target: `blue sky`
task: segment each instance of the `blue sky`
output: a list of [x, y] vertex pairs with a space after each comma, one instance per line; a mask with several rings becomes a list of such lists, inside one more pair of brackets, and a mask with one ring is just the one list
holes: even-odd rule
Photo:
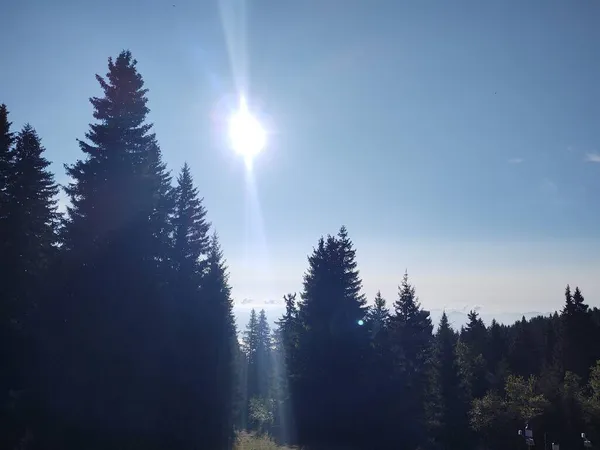
[[[600, 305], [600, 29], [600, 3], [592, 1], [468, 1], [326, 0], [193, 0], [144, 1], [21, 0], [4, 5], [0, 41], [7, 43], [0, 79], [0, 101], [8, 105], [16, 127], [29, 120], [41, 135], [59, 182], [67, 182], [62, 165], [81, 157], [75, 139], [83, 137], [92, 118], [88, 97], [100, 94], [94, 73], [105, 74], [107, 59], [126, 47], [134, 53], [149, 90], [151, 118], [170, 170], [177, 172], [185, 160], [189, 163], [228, 258], [235, 298], [253, 298], [256, 305], [300, 288], [307, 255], [321, 234], [334, 233], [345, 223], [356, 245], [366, 294], [371, 298], [378, 288], [392, 301], [401, 275], [407, 267], [424, 305], [433, 309], [479, 305], [490, 311], [545, 311], [560, 307], [565, 283], [579, 284], [590, 304]], [[228, 147], [219, 123], [241, 85], [271, 130], [269, 146], [255, 162], [251, 186], [244, 165]]]

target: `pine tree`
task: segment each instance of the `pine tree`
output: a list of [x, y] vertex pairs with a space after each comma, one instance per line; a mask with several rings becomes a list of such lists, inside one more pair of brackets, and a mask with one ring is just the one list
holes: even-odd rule
[[373, 306], [369, 308], [366, 322], [371, 333], [372, 339], [377, 340], [379, 334], [387, 329], [389, 322], [389, 311], [386, 306], [386, 301], [382, 296], [380, 291], [378, 291], [375, 297]]
[[237, 355], [239, 350], [233, 310], [233, 302], [226, 263], [220, 245], [218, 236], [215, 231], [210, 239], [208, 255], [205, 274], [202, 280], [201, 294], [204, 307], [204, 313], [205, 319], [203, 323], [206, 328], [208, 357], [205, 366], [209, 371], [209, 376], [203, 387], [206, 400], [204, 412], [206, 428], [203, 427], [201, 448], [230, 448], [232, 442], [235, 398], [240, 392], [236, 392], [237, 368]]
[[410, 284], [407, 271], [405, 272], [394, 307], [394, 312], [390, 319], [390, 336], [395, 368], [394, 381], [395, 385], [392, 397], [396, 405], [396, 417], [402, 417], [402, 444], [412, 448], [425, 441], [426, 425], [425, 403], [429, 371], [428, 364], [431, 352], [432, 336], [433, 327], [429, 312], [422, 309], [415, 292], [415, 288]]
[[[8, 272], [11, 266], [10, 256], [8, 256], [10, 239], [7, 221], [7, 215], [10, 204], [7, 190], [10, 174], [11, 176], [14, 154], [13, 149], [14, 135], [11, 131], [11, 123], [8, 119], [8, 111], [6, 105], [0, 104], [0, 278], [0, 286], [8, 286], [11, 282]], [[0, 329], [2, 333], [3, 343], [7, 337], [4, 333], [8, 331], [11, 320], [11, 314], [8, 302], [8, 297], [4, 292], [0, 298]]]
[[470, 444], [469, 422], [468, 415], [469, 408], [463, 387], [455, 351], [457, 336], [450, 326], [445, 312], [444, 311], [434, 340], [432, 385], [434, 421], [433, 434], [438, 447], [447, 449], [464, 448]]
[[461, 339], [471, 348], [473, 355], [483, 355], [485, 351], [486, 338], [487, 330], [482, 320], [477, 312], [472, 309], [468, 314], [469, 321], [461, 333]]
[[289, 378], [291, 374], [291, 368], [295, 367], [293, 358], [296, 354], [296, 349], [300, 324], [298, 317], [298, 309], [296, 303], [296, 293], [284, 295], [285, 313], [276, 323], [277, 328], [274, 333], [273, 368], [273, 397], [275, 401], [275, 409], [273, 431], [276, 438], [280, 441], [286, 443], [294, 442], [296, 437], [294, 432], [295, 428], [293, 420]]
[[[70, 199], [62, 246], [66, 250], [62, 292], [56, 297], [61, 303], [51, 334], [59, 340], [53, 343], [54, 353], [48, 358], [54, 384], [47, 389], [47, 414], [59, 423], [51, 429], [69, 425], [62, 432], [63, 436], [73, 433], [69, 445], [86, 446], [91, 440], [97, 444], [125, 447], [133, 440], [155, 446], [170, 442], [174, 432], [154, 425], [161, 422], [163, 389], [170, 384], [164, 356], [169, 346], [173, 300], [169, 287], [173, 278], [170, 267], [170, 217], [173, 211], [170, 178], [162, 161], [159, 147], [148, 123], [147, 90], [130, 52], [124, 50], [114, 61], [109, 57], [107, 78], [96, 75], [104, 96], [90, 98], [97, 123], [91, 124], [85, 140], [78, 141], [85, 158], [66, 168], [72, 180], [65, 189]], [[52, 360], [64, 360], [63, 366], [53, 367]]]
[[[3, 212], [3, 227], [2, 258], [5, 262], [2, 274], [2, 317], [10, 321], [2, 323], [3, 343], [7, 351], [3, 356], [2, 400], [9, 400], [4, 398], [7, 388], [20, 398], [20, 407], [25, 396], [31, 397], [32, 380], [30, 374], [35, 370], [31, 363], [37, 326], [33, 320], [37, 312], [42, 294], [49, 279], [49, 269], [55, 260], [56, 250], [58, 217], [55, 198], [58, 188], [48, 168], [50, 164], [44, 157], [45, 150], [37, 133], [30, 125], [25, 125], [17, 135], [9, 173], [5, 181]], [[12, 437], [25, 432], [22, 428], [32, 418], [23, 418], [26, 422], [12, 423], [3, 418], [1, 426], [10, 426]]]
[[572, 296], [568, 284], [565, 293], [565, 305], [561, 314], [561, 341], [559, 345], [562, 349], [562, 357], [565, 371], [570, 371], [582, 378], [586, 383], [589, 375], [589, 370], [599, 355], [597, 349], [593, 346], [589, 346], [589, 339], [598, 335], [590, 313], [588, 305], [584, 303], [584, 298], [579, 288], [577, 286]]
[[494, 319], [493, 319], [488, 331], [487, 347], [484, 356], [487, 366], [487, 373], [490, 374], [490, 389], [498, 391], [503, 387], [508, 373], [508, 340], [506, 327], [501, 325]]
[[292, 370], [292, 395], [299, 440], [303, 443], [319, 442], [352, 443], [365, 439], [365, 431], [359, 424], [362, 413], [368, 406], [368, 400], [365, 396], [365, 364], [368, 347], [368, 331], [360, 324], [366, 314], [365, 297], [360, 293], [362, 283], [356, 266], [355, 251], [346, 230], [343, 226], [336, 237], [321, 238], [309, 259], [309, 268], [304, 277], [304, 285], [299, 312], [301, 325], [298, 337], [297, 352]]
[[208, 363], [213, 362], [205, 342], [212, 342], [218, 337], [206, 331], [214, 331], [207, 323], [207, 313], [202, 294], [202, 278], [205, 274], [209, 248], [209, 225], [205, 219], [206, 213], [193, 182], [189, 166], [185, 164], [178, 178], [174, 195], [175, 199], [175, 210], [172, 218], [173, 226], [173, 250], [171, 258], [174, 278], [170, 290], [173, 300], [169, 309], [170, 319], [168, 350], [165, 355], [169, 360], [166, 378], [167, 385], [162, 389], [164, 409], [168, 415], [164, 420], [169, 422], [168, 430], [176, 430], [176, 439], [171, 444], [192, 448], [204, 442], [208, 430], [198, 425], [205, 422], [206, 412], [213, 405], [206, 403], [206, 385], [212, 378], [207, 372], [215, 368]]
[[[8, 119], [8, 110], [5, 104], [0, 104], [0, 214], [4, 211], [4, 206], [7, 200], [5, 196], [8, 178], [11, 172], [13, 156], [12, 147], [14, 140], [14, 135], [11, 131], [11, 123]], [[3, 242], [4, 237], [0, 236]], [[3, 218], [1, 214], [0, 219]]]
[[378, 290], [375, 297], [374, 304], [369, 308], [364, 325], [370, 334], [371, 349], [368, 355], [367, 364], [369, 368], [367, 376], [366, 398], [368, 398], [371, 409], [371, 413], [364, 418], [364, 427], [371, 432], [372, 439], [370, 445], [375, 448], [386, 447], [393, 442], [390, 438], [390, 426], [389, 415], [394, 401], [390, 395], [395, 387], [392, 383], [394, 370], [389, 332], [390, 316], [386, 301]]
[[266, 314], [263, 308], [259, 314], [257, 331], [258, 343], [256, 357], [257, 363], [257, 395], [261, 398], [265, 399], [269, 398], [270, 393], [272, 370], [271, 361], [272, 363], [271, 346], [271, 333]]
[[209, 246], [209, 234], [210, 225], [206, 220], [206, 211], [198, 194], [198, 190], [194, 187], [190, 167], [185, 163], [177, 180], [174, 222], [174, 250], [175, 254], [174, 261], [177, 270], [186, 274], [186, 278], [193, 280], [198, 286], [205, 267]]
[[[8, 228], [7, 215], [10, 204], [7, 189], [9, 176], [12, 172], [14, 135], [11, 131], [11, 123], [8, 119], [8, 111], [6, 105], [0, 104], [0, 111], [0, 285], [2, 289], [0, 296], [0, 360], [7, 364], [12, 353], [10, 342], [13, 335], [12, 322], [14, 315], [14, 302], [8, 295], [7, 287], [12, 284], [9, 274], [12, 264], [9, 254], [9, 246], [11, 239]], [[8, 401], [9, 389], [13, 382], [12, 377], [7, 374], [0, 375], [0, 408]]]
[[[252, 309], [244, 340], [244, 346], [246, 350], [247, 358], [247, 381], [246, 390], [249, 408], [252, 403], [257, 404], [258, 401], [262, 406], [269, 398], [270, 392], [271, 370], [271, 358], [270, 331], [265, 311], [261, 310], [257, 317], [256, 311]], [[257, 424], [254, 418], [250, 417], [251, 424], [255, 429]]]
[[474, 398], [479, 398], [483, 396], [489, 388], [487, 366], [484, 356], [487, 340], [487, 330], [483, 322], [476, 311], [473, 310], [468, 313], [469, 323], [461, 330], [460, 339], [460, 344], [459, 359], [462, 371], [468, 386], [470, 394]]
[[49, 163], [43, 155], [45, 150], [37, 133], [30, 125], [26, 125], [17, 136], [13, 158], [13, 162], [5, 191], [9, 200], [6, 210], [6, 226], [8, 231], [5, 256], [10, 260], [5, 287], [14, 286], [5, 290], [22, 308], [27, 306], [28, 310], [21, 310], [20, 321], [35, 307], [35, 289], [40, 286], [44, 272], [49, 266], [55, 254], [57, 239], [58, 214], [56, 197], [58, 189], [53, 176], [48, 170]]
[[247, 380], [248, 422], [250, 428], [260, 433], [271, 431], [275, 418], [274, 387], [273, 364], [271, 342], [271, 334], [266, 314], [264, 309], [259, 312], [258, 319], [254, 310], [252, 310], [250, 327], [247, 334], [252, 337], [253, 348], [248, 347]]
[[247, 363], [247, 380], [245, 388], [248, 401], [258, 394], [258, 382], [257, 377], [259, 337], [258, 334], [258, 317], [254, 308], [252, 308], [248, 322], [244, 333], [243, 346], [246, 355]]

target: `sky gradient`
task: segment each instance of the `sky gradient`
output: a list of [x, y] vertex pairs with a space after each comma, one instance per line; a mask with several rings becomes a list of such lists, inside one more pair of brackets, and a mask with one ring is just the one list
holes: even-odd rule
[[[220, 234], [237, 302], [251, 297], [254, 307], [300, 289], [307, 256], [321, 234], [334, 233], [345, 223], [354, 242], [365, 289], [370, 301], [378, 289], [392, 302], [403, 272], [407, 268], [424, 306], [436, 309], [480, 305], [485, 311], [551, 311], [562, 306], [564, 284], [579, 285], [589, 304], [600, 306], [600, 26], [599, 1], [462, 1], [444, 2], [337, 0], [190, 0], [138, 1], [22, 0], [3, 4], [0, 40], [7, 43], [0, 78], [0, 101], [7, 104], [16, 128], [29, 121], [41, 135], [58, 182], [67, 183], [62, 166], [82, 156], [75, 139], [84, 137], [93, 114], [88, 98], [101, 93], [93, 74], [106, 74], [108, 57], [130, 48], [149, 89], [150, 116], [167, 163], [175, 174], [187, 160], [206, 205], [209, 218]], [[221, 123], [241, 88], [271, 130], [269, 145], [248, 176], [242, 160], [228, 148]]]

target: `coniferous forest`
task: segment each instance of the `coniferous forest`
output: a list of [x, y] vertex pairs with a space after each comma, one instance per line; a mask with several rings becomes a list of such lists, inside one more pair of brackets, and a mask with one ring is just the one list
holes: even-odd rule
[[508, 324], [486, 323], [472, 310], [467, 326], [454, 330], [445, 315], [434, 325], [407, 273], [389, 282], [399, 284], [396, 298], [364, 297], [354, 245], [345, 226], [318, 239], [309, 255], [301, 292], [283, 295], [286, 311], [271, 330], [265, 311], [253, 311], [246, 329], [236, 330], [225, 256], [187, 164], [174, 176], [164, 162], [158, 139], [148, 121], [147, 90], [130, 52], [124, 51], [108, 62], [108, 74], [96, 77], [104, 95], [90, 99], [93, 110], [88, 131], [78, 129], [81, 158], [64, 167], [71, 182], [62, 188], [70, 200], [65, 214], [58, 213], [56, 197], [60, 189], [48, 167], [44, 145], [33, 124], [12, 129], [8, 105], [0, 106], [0, 427], [1, 449], [229, 449], [240, 431], [271, 435], [278, 443], [310, 449], [527, 449], [524, 429], [532, 430], [535, 447], [551, 450], [553, 442], [568, 450], [600, 445], [600, 309], [588, 307], [582, 289], [565, 284], [564, 307], [552, 315]]

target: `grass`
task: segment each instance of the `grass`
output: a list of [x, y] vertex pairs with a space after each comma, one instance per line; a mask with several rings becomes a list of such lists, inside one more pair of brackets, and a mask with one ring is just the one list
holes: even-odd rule
[[234, 450], [299, 450], [288, 447], [283, 447], [278, 445], [268, 436], [261, 436], [244, 432], [240, 432], [237, 436]]

